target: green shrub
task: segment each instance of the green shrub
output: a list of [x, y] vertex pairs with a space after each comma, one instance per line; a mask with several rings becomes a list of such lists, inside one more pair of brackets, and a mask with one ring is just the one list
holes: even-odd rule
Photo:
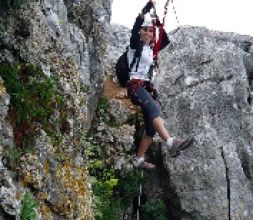
[[95, 214], [97, 220], [106, 220], [108, 219], [113, 220], [117, 220], [117, 217], [119, 210], [120, 205], [118, 199], [113, 197], [115, 188], [118, 184], [118, 180], [115, 174], [115, 171], [106, 165], [102, 160], [96, 159], [90, 164], [89, 168], [89, 172], [91, 176], [93, 176], [94, 180], [92, 186], [93, 184], [93, 192], [96, 199], [95, 200], [96, 210]]
[[12, 147], [14, 148], [10, 148], [8, 152], [8, 156], [7, 154], [9, 162], [11, 168], [13, 169], [17, 168], [20, 164], [20, 160], [21, 154], [20, 150], [18, 148]]
[[36, 219], [36, 208], [37, 208], [39, 204], [38, 201], [33, 200], [31, 194], [27, 192], [26, 192], [23, 199], [22, 204], [20, 218], [22, 220], [32, 220]]
[[12, 9], [18, 9], [28, 0], [1, 0], [0, 3], [0, 12], [4, 12], [9, 10]]
[[166, 207], [163, 201], [161, 200], [152, 200], [154, 201], [149, 201], [142, 205], [141, 208], [141, 215], [140, 219], [145, 220], [166, 220]]
[[12, 67], [0, 65], [0, 76], [4, 79], [6, 88], [11, 97], [11, 108], [15, 113], [16, 119], [18, 123], [26, 122], [27, 120], [36, 121], [42, 123], [46, 123], [53, 112], [52, 103], [55, 90], [54, 84], [53, 80], [45, 75], [40, 67], [32, 65], [28, 65], [22, 66], [18, 64]]
[[110, 118], [107, 111], [108, 111], [109, 104], [108, 100], [104, 97], [100, 97], [97, 104], [97, 115], [100, 117], [98, 118], [100, 122], [101, 122], [101, 121], [106, 123], [107, 125], [110, 121]]
[[96, 208], [95, 219], [98, 220], [119, 220], [119, 214], [121, 211], [121, 206], [120, 201], [116, 199], [116, 200], [112, 198], [110, 201], [104, 201], [100, 199], [96, 202]]
[[34, 141], [36, 136], [37, 128], [42, 127], [50, 135], [54, 129], [54, 123], [50, 123], [50, 119], [53, 114], [57, 99], [56, 87], [53, 79], [45, 75], [40, 67], [34, 65], [22, 64], [18, 63], [12, 66], [0, 64], [0, 77], [4, 80], [4, 84], [8, 93], [9, 93], [10, 97], [9, 117], [13, 128], [16, 147], [24, 151], [19, 153], [32, 152]]
[[96, 220], [119, 220], [119, 214], [125, 211], [129, 207], [131, 206], [134, 199], [139, 193], [139, 187], [140, 183], [144, 178], [140, 170], [128, 170], [123, 173], [118, 171], [113, 168], [112, 164], [109, 163], [105, 155], [101, 154], [101, 150], [99, 150], [99, 146], [95, 146], [87, 142], [86, 144], [85, 153], [89, 162], [89, 173], [93, 180], [92, 187], [95, 198], [94, 202], [95, 202], [96, 209], [95, 210]]
[[133, 201], [134, 198], [139, 195], [139, 190], [141, 182], [144, 181], [144, 177], [141, 172], [140, 170], [135, 169], [131, 170], [125, 171], [125, 173], [120, 176], [119, 181], [117, 188], [117, 192], [118, 192], [122, 202], [122, 206], [125, 208], [129, 206], [130, 206]]

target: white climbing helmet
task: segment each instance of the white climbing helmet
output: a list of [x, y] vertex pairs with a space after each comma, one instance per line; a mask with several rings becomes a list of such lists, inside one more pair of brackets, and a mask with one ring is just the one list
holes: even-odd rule
[[143, 21], [142, 27], [149, 27], [153, 26], [152, 18], [150, 14], [151, 13], [147, 13], [144, 18], [144, 23]]

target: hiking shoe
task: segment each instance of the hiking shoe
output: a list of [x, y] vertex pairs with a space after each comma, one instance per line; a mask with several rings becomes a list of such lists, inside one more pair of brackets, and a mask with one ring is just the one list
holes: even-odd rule
[[133, 166], [136, 168], [147, 169], [152, 170], [150, 169], [155, 169], [155, 165], [151, 163], [145, 161], [144, 158], [139, 158], [135, 157], [133, 161]]
[[173, 141], [173, 145], [169, 151], [171, 157], [175, 157], [179, 155], [181, 152], [183, 150], [191, 146], [192, 144], [194, 139], [192, 138], [188, 138], [190, 139], [174, 139]]

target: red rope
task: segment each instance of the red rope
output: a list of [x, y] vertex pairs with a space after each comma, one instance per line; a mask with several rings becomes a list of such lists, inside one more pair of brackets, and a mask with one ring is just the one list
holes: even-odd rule
[[[156, 42], [154, 42], [153, 54], [153, 58], [156, 64], [158, 60], [158, 53], [160, 49], [162, 40], [163, 39], [164, 29], [165, 21], [168, 9], [168, 5], [170, 0], [167, 0], [165, 4], [164, 9], [163, 22], [160, 24], [159, 29], [159, 34], [158, 41]], [[154, 26], [154, 38], [156, 41], [156, 32], [155, 23]]]
[[163, 26], [165, 23], [165, 21], [168, 9], [168, 5], [170, 0], [167, 0], [164, 7], [164, 11], [163, 22]]

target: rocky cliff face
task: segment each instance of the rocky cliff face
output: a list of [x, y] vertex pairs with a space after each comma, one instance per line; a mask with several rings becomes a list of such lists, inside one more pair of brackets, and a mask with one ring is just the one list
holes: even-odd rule
[[252, 108], [252, 65], [253, 61], [252, 52], [253, 38], [248, 36], [241, 36], [237, 34], [229, 33], [212, 32], [204, 28], [189, 27], [180, 29], [171, 35], [171, 45], [161, 54], [161, 72], [157, 79], [159, 91], [165, 117], [169, 130], [173, 135], [183, 137], [194, 136], [195, 140], [193, 146], [174, 159], [170, 158], [164, 150], [163, 165], [167, 172], [168, 178], [165, 187], [165, 193], [169, 201], [177, 201], [169, 205], [174, 216], [180, 219], [252, 219], [253, 214], [252, 209], [253, 196], [252, 191], [252, 160], [253, 144], [252, 139], [253, 135], [252, 124], [253, 119]]
[[[128, 44], [129, 30], [120, 26], [108, 26], [111, 1], [79, 0], [46, 0], [38, 2], [26, 2], [17, 10], [10, 9], [11, 3], [3, 6], [0, 18], [0, 94], [0, 219], [19, 218], [22, 213], [25, 192], [31, 191], [34, 199], [39, 201], [38, 219], [94, 219], [92, 198], [85, 154], [86, 144], [84, 136], [97, 112], [92, 126], [93, 140], [109, 155], [107, 159], [114, 169], [132, 169], [131, 156], [141, 128], [140, 119], [136, 115], [136, 110], [124, 98], [124, 91], [111, 82], [106, 84], [105, 95], [111, 99], [105, 109], [95, 112], [97, 102], [104, 85], [104, 71], [109, 75], [114, 75], [113, 68], [117, 58]], [[217, 220], [252, 219], [252, 195], [253, 115], [252, 87], [253, 73], [253, 38], [236, 34], [216, 32], [198, 27], [183, 27], [170, 34], [171, 43], [160, 55], [160, 74], [154, 79], [159, 91], [165, 122], [172, 135], [181, 137], [194, 136], [194, 145], [175, 158], [171, 158], [159, 139], [156, 139], [148, 155], [158, 167], [155, 172], [149, 172], [143, 187], [143, 192], [148, 201], [157, 201], [162, 198], [166, 201], [167, 219]], [[133, 208], [121, 212], [119, 219], [132, 219]], [[34, 69], [30, 64], [40, 67]], [[34, 85], [39, 92], [35, 94]], [[26, 105], [26, 112], [21, 111]]]
[[[0, 201], [0, 217], [7, 218], [14, 216], [20, 217], [21, 202], [26, 191], [32, 190], [35, 199], [41, 201], [38, 210], [40, 219], [93, 219], [90, 185], [84, 158], [85, 134], [90, 125], [95, 112], [96, 104], [102, 90], [104, 77], [104, 71], [103, 58], [107, 44], [106, 31], [110, 16], [110, 1], [94, 1], [85, 0], [81, 1], [45, 0], [42, 1], [26, 1], [19, 7], [14, 7], [13, 2], [1, 3], [0, 28], [0, 50], [1, 76], [5, 76], [5, 83], [1, 78], [0, 89], [1, 110], [0, 115]], [[51, 115], [44, 121], [38, 120], [39, 114], [36, 106], [40, 105], [42, 93], [31, 96], [32, 90], [26, 95], [22, 93], [24, 98], [23, 102], [30, 103], [33, 110], [32, 117], [18, 120], [17, 111], [12, 107], [18, 105], [9, 101], [14, 100], [15, 92], [9, 95], [6, 90], [7, 79], [10, 75], [6, 67], [16, 66], [12, 70], [17, 73], [16, 81], [21, 83], [19, 88], [29, 88], [29, 83], [37, 82], [41, 87], [42, 91], [54, 92], [49, 111]], [[38, 80], [36, 69], [32, 67], [32, 71], [23, 71], [31, 64], [42, 69], [45, 78]], [[27, 140], [33, 137], [28, 148], [32, 147], [28, 154], [24, 152], [27, 147]], [[46, 90], [46, 85], [53, 90]], [[52, 82], [48, 79], [53, 79], [53, 88]], [[23, 155], [20, 159], [19, 154]]]

